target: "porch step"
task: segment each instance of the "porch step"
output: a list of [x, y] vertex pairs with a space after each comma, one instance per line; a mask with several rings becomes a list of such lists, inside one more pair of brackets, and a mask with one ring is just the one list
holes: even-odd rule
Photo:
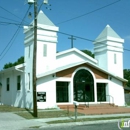
[[119, 106], [112, 104], [90, 104], [89, 106], [85, 105], [80, 105], [79, 104], [78, 109], [86, 110], [91, 109], [106, 109], [104, 108], [110, 109], [117, 108]]
[[[103, 103], [105, 104], [89, 104], [89, 106], [84, 104], [81, 104], [76, 108], [80, 109], [84, 109], [82, 110], [87, 109], [98, 109], [111, 108], [116, 107], [114, 108], [119, 107], [113, 104]], [[64, 105], [59, 105], [57, 106], [61, 109], [73, 109], [76, 107], [72, 104], [66, 104]]]
[[[124, 107], [120, 107], [116, 105], [112, 104], [107, 104], [103, 103], [105, 104], [90, 104], [89, 107], [85, 106], [85, 104], [80, 105], [82, 104], [80, 104], [77, 108], [79, 109], [77, 110], [79, 113], [92, 115], [95, 114], [115, 114], [126, 113], [130, 113], [130, 108]], [[68, 104], [70, 105], [65, 104], [67, 105], [57, 105], [62, 109], [63, 109], [71, 111], [75, 111], [74, 106], [73, 104]]]

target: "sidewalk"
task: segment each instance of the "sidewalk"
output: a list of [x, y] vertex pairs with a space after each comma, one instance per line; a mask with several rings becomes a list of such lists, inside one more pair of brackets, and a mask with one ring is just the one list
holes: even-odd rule
[[[81, 122], [64, 123], [60, 124], [61, 123], [55, 124], [47, 124], [46, 122], [50, 121], [61, 120], [71, 119], [75, 119], [75, 117], [68, 117], [52, 118], [36, 119], [32, 119], [28, 120], [21, 117], [13, 113], [9, 112], [3, 113], [4, 112], [0, 113], [0, 130], [16, 130], [25, 129], [25, 130], [30, 127], [37, 126], [39, 126], [41, 128], [47, 127], [51, 127], [65, 125], [74, 125], [93, 124], [109, 122], [117, 122], [117, 124], [120, 119], [106, 120], [89, 121]], [[110, 114], [108, 115], [87, 115], [78, 117], [77, 119], [82, 118], [97, 118], [108, 117], [112, 117], [129, 116], [130, 118], [130, 114]]]

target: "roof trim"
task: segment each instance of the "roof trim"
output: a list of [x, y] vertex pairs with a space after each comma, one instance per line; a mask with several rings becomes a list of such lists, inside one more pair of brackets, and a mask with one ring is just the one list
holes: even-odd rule
[[86, 54], [76, 48], [72, 48], [58, 53], [56, 55], [57, 59], [58, 57], [64, 55], [68, 53], [75, 52], [88, 59], [94, 63], [97, 64], [99, 62], [97, 60]]
[[18, 69], [20, 69], [26, 66], [25, 63], [23, 63], [18, 65], [5, 69], [0, 71], [0, 73], [4, 73], [14, 70], [18, 71]]
[[80, 65], [86, 63], [84, 64], [88, 64], [94, 67], [94, 68], [99, 70], [117, 79], [123, 82], [127, 82], [129, 81], [125, 79], [117, 76], [113, 74], [112, 74], [105, 70], [100, 68], [100, 67], [96, 65], [89, 62], [83, 61], [84, 62], [80, 62], [73, 64], [71, 64], [67, 66], [64, 66], [60, 68], [50, 71], [47, 72], [42, 74], [37, 75], [37, 78], [41, 78], [45, 76], [49, 76], [48, 75], [56, 73], [64, 70], [67, 69]]

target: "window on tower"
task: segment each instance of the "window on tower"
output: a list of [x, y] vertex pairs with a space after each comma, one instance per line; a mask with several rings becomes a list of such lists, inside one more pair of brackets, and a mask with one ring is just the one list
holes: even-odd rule
[[28, 47], [28, 56], [30, 59], [30, 44]]
[[47, 55], [47, 44], [43, 44], [43, 56], [46, 57]]
[[117, 58], [115, 53], [114, 55], [114, 64], [118, 63], [117, 62]]

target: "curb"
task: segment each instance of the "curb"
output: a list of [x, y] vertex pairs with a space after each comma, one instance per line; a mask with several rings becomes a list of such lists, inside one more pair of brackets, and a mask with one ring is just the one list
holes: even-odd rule
[[[114, 119], [110, 120], [99, 120], [91, 121], [77, 122], [64, 123], [52, 124], [48, 124], [44, 126], [39, 127], [42, 128], [49, 127], [53, 127], [62, 126], [60, 125], [65, 126], [69, 126], [82, 125], [96, 124], [106, 123], [117, 122], [117, 126], [118, 125], [118, 121], [121, 119]], [[130, 119], [130, 118], [124, 118], [126, 119]]]

